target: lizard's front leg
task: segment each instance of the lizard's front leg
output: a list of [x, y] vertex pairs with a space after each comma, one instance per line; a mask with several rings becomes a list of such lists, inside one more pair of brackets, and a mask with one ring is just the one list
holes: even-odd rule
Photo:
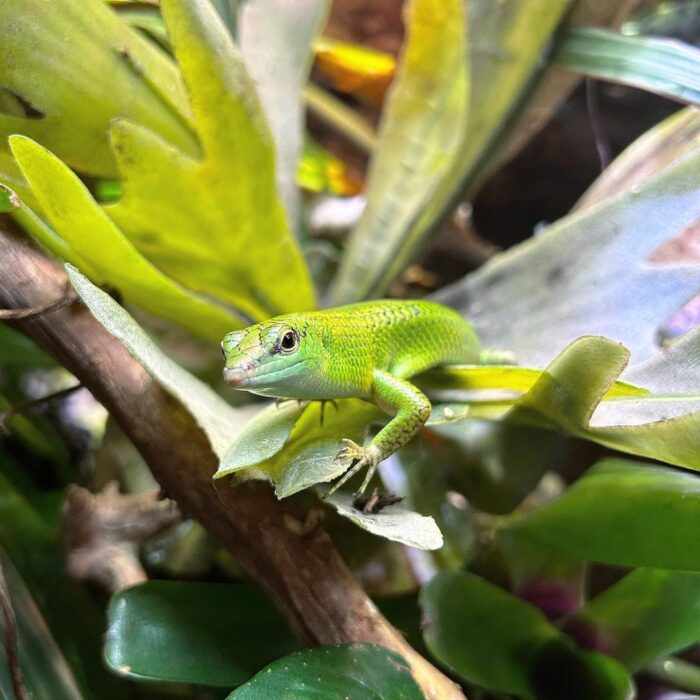
[[378, 463], [393, 453], [410, 440], [428, 419], [431, 412], [431, 404], [427, 397], [416, 387], [405, 380], [396, 377], [385, 371], [375, 370], [373, 380], [372, 395], [378, 406], [393, 417], [365, 448], [349, 440], [343, 440], [345, 446], [335, 459], [346, 460], [350, 459], [355, 463], [329, 491], [327, 495], [331, 494], [362, 468], [369, 467], [362, 485], [355, 496], [360, 495], [366, 488], [375, 472]]

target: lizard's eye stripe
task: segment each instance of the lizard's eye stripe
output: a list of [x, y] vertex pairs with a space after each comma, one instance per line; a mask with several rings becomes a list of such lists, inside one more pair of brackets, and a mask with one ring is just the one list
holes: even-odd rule
[[291, 352], [297, 349], [299, 340], [297, 332], [293, 330], [289, 330], [283, 335], [280, 340], [280, 347], [283, 352]]

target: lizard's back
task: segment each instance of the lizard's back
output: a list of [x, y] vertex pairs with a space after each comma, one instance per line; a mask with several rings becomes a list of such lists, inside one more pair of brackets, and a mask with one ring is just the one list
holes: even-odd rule
[[377, 369], [387, 371], [396, 377], [406, 378], [431, 368], [451, 364], [469, 364], [478, 362], [479, 352], [478, 340], [470, 324], [455, 311], [440, 304], [428, 301], [383, 300], [359, 303], [304, 315], [309, 325], [321, 339], [325, 353], [330, 360], [325, 370], [339, 389], [361, 386], [368, 391], [371, 384], [372, 373]]

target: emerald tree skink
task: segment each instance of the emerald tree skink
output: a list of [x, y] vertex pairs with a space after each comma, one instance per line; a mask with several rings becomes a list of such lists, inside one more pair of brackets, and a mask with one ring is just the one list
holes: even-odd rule
[[379, 300], [314, 312], [286, 314], [228, 334], [221, 343], [225, 359], [224, 378], [230, 386], [264, 396], [305, 400], [329, 400], [352, 397], [373, 401], [392, 418], [365, 447], [346, 439], [336, 459], [346, 461], [350, 468], [329, 492], [334, 491], [362, 468], [367, 467], [368, 471], [358, 494], [365, 490], [379, 462], [393, 453], [413, 437], [430, 416], [431, 406], [429, 399], [407, 379], [428, 369], [453, 364], [476, 364], [479, 360], [479, 342], [471, 325], [452, 309], [433, 302], [423, 301]]

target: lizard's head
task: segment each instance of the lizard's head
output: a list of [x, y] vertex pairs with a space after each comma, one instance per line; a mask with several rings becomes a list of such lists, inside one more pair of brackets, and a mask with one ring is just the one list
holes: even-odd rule
[[297, 324], [277, 319], [273, 319], [239, 331], [228, 333], [221, 344], [225, 362], [224, 379], [232, 388], [242, 389], [266, 396], [287, 396], [284, 390], [304, 383], [303, 375], [314, 362], [315, 353], [311, 341], [307, 337], [307, 327], [305, 323]]

